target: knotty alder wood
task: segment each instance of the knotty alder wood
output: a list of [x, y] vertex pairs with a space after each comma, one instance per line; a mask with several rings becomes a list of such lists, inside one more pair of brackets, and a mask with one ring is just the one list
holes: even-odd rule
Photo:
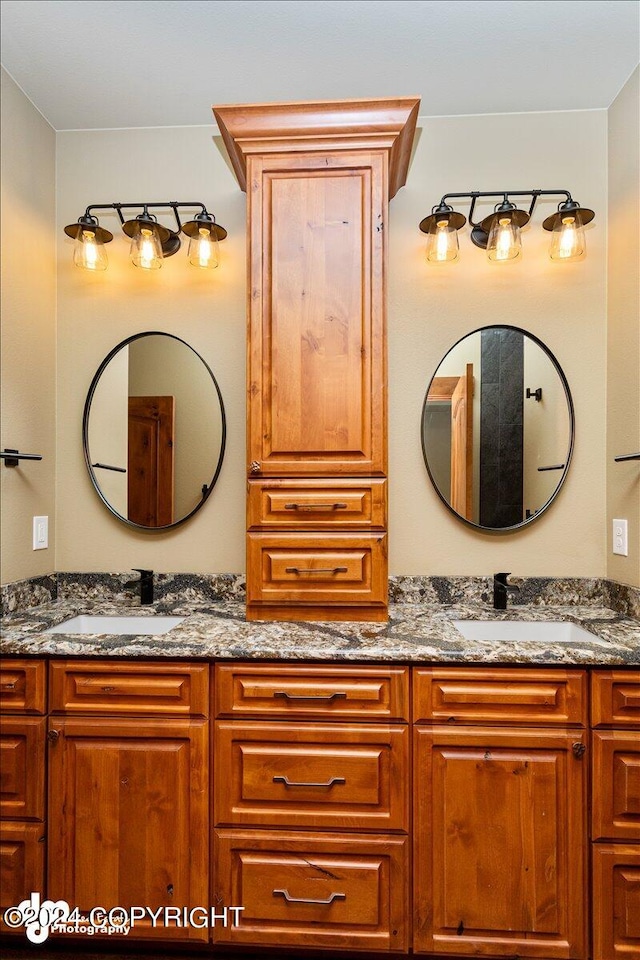
[[245, 907], [239, 927], [214, 930], [214, 941], [218, 943], [327, 948], [331, 950], [353, 950], [405, 951], [409, 945], [407, 906], [409, 894], [408, 841], [406, 837], [353, 834], [330, 834], [284, 831], [217, 829], [214, 833], [214, 902], [241, 904]]
[[0, 710], [4, 713], [46, 714], [46, 662], [24, 659], [12, 659], [0, 663]]
[[248, 481], [248, 525], [250, 529], [323, 529], [339, 527], [345, 529], [354, 528], [385, 528], [386, 522], [387, 481], [380, 479], [357, 479], [343, 478], [337, 481], [303, 478], [297, 480], [274, 478], [264, 481]]
[[593, 782], [599, 786], [594, 793], [592, 809], [592, 839], [640, 841], [640, 730], [595, 730], [592, 739], [593, 762], [592, 769]]
[[[63, 899], [85, 911], [98, 904], [108, 909], [115, 906], [188, 907], [209, 905], [208, 864], [209, 819], [208, 810], [209, 771], [207, 721], [164, 718], [154, 720], [137, 718], [133, 719], [77, 718], [50, 718], [49, 771], [49, 820], [48, 895], [52, 900]], [[208, 929], [152, 926], [150, 920], [132, 927], [130, 937], [208, 940]]]
[[30, 819], [43, 820], [45, 815], [45, 734], [46, 722], [45, 718], [10, 716], [2, 716], [0, 720], [0, 814], [3, 819]]
[[640, 670], [627, 671], [619, 670], [596, 670], [592, 676], [592, 726], [614, 726], [622, 728], [632, 726], [640, 729]]
[[2, 821], [0, 827], [0, 932], [18, 934], [24, 938], [24, 928], [8, 928], [4, 922], [3, 915], [6, 908], [20, 904], [25, 898], [29, 898], [32, 891], [44, 891], [45, 838], [46, 832], [45, 824], [13, 821]]
[[419, 952], [548, 958], [582, 958], [586, 956], [586, 762], [574, 755], [574, 743], [585, 745], [586, 734], [581, 730], [509, 729], [435, 726], [414, 728], [414, 876], [415, 910], [414, 949]]
[[636, 960], [640, 952], [640, 845], [610, 844], [594, 844], [593, 852], [593, 960]]

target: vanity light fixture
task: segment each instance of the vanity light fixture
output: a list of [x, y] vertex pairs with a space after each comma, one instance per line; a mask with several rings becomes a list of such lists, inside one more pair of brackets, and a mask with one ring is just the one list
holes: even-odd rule
[[[81, 268], [96, 271], [106, 269], [108, 264], [105, 245], [113, 240], [113, 234], [100, 226], [99, 221], [92, 211], [101, 210], [116, 210], [125, 235], [131, 239], [130, 256], [133, 264], [144, 269], [157, 269], [161, 267], [163, 259], [176, 253], [181, 245], [180, 232], [189, 238], [189, 262], [195, 266], [210, 269], [219, 266], [218, 243], [226, 238], [227, 232], [215, 219], [201, 202], [153, 202], [90, 204], [76, 223], [67, 225], [64, 229], [65, 234], [74, 240], [74, 263]], [[171, 229], [158, 222], [157, 216], [149, 211], [149, 207], [173, 210], [177, 229]], [[189, 221], [182, 224], [179, 213], [179, 207], [201, 210]], [[133, 219], [125, 220], [122, 209], [143, 208]]]
[[[517, 259], [521, 254], [521, 230], [530, 220], [539, 196], [564, 196], [555, 214], [543, 220], [543, 228], [553, 233], [550, 251], [550, 259], [564, 261], [579, 259], [585, 252], [586, 247], [583, 227], [595, 218], [594, 211], [580, 206], [567, 190], [550, 190], [534, 189], [521, 191], [478, 191], [445, 194], [438, 205], [434, 206], [430, 215], [424, 218], [419, 225], [420, 230], [427, 234], [427, 261], [433, 263], [453, 262], [458, 259], [458, 244], [457, 231], [465, 225], [467, 217], [456, 211], [447, 200], [470, 200], [468, 219], [471, 229], [471, 240], [477, 246], [487, 251], [488, 259], [493, 262], [505, 262]], [[477, 199], [503, 197], [495, 206], [493, 213], [478, 222], [474, 222], [473, 217]], [[532, 197], [528, 211], [520, 209], [511, 201], [510, 197]]]

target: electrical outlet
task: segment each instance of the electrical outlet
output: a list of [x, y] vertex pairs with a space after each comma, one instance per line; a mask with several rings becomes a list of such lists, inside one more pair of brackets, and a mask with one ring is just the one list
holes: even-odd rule
[[625, 556], [628, 556], [628, 523], [626, 519], [613, 519], [613, 554]]
[[33, 550], [48, 549], [48, 516], [35, 516], [33, 519]]

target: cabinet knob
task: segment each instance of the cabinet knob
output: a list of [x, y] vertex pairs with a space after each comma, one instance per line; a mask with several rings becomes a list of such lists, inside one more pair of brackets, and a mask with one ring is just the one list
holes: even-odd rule
[[49, 742], [54, 743], [58, 741], [60, 736], [60, 732], [54, 729], [50, 729], [47, 734], [47, 738]]
[[259, 474], [261, 470], [260, 463], [255, 460], [251, 462], [249, 469], [250, 474], [254, 475]]
[[586, 745], [580, 741], [573, 743], [572, 747], [572, 751], [574, 755], [577, 759], [582, 759], [586, 752]]

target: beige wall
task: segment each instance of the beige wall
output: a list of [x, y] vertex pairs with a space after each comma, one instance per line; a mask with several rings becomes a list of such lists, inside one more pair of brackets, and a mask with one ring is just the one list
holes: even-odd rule
[[[609, 214], [608, 267], [607, 460], [607, 512], [606, 535], [608, 562], [607, 567], [608, 577], [640, 587], [640, 462], [615, 463], [613, 457], [640, 451], [640, 117], [640, 70], [636, 70], [609, 109], [608, 155]], [[629, 557], [613, 556], [612, 551], [612, 518], [628, 519]]]
[[[407, 184], [392, 201], [389, 232], [390, 568], [393, 574], [485, 574], [501, 568], [520, 574], [603, 575], [606, 568], [604, 535], [605, 516], [606, 182], [607, 111], [424, 119]], [[70, 133], [58, 134], [58, 289], [59, 335], [58, 500], [60, 523], [57, 557], [58, 570], [113, 570], [142, 565], [165, 571], [219, 572], [244, 570], [245, 426], [245, 200], [207, 127]], [[464, 333], [493, 321], [521, 325], [545, 341], [566, 372], [576, 405], [577, 433], [575, 458], [564, 490], [546, 515], [521, 533], [489, 536], [471, 531], [445, 511], [430, 483], [420, 452], [420, 416], [426, 385], [443, 355]], [[80, 425], [85, 394], [96, 367], [110, 348], [130, 334], [153, 328], [183, 336], [208, 361], [220, 383], [228, 416], [228, 449], [218, 486], [200, 514], [175, 532], [160, 535], [132, 532], [109, 515], [92, 490], [82, 460]], [[460, 262], [450, 267], [428, 267], [418, 222], [445, 191], [534, 187], [568, 187], [578, 200], [598, 211], [588, 235], [588, 259], [574, 264], [553, 264], [546, 255], [550, 237], [539, 224], [556, 206], [544, 202], [524, 235], [525, 253], [520, 263], [492, 266], [463, 233]], [[76, 219], [88, 203], [142, 198], [203, 199], [229, 231], [219, 271], [201, 273], [189, 266], [182, 250], [159, 271], [145, 274], [129, 265], [126, 244], [113, 217], [101, 221], [117, 235], [109, 247], [110, 269], [89, 277], [71, 264], [71, 244], [62, 237], [62, 226]]]
[[[2, 247], [1, 306], [2, 312], [1, 361], [2, 447], [43, 455], [43, 461], [24, 461], [15, 469], [0, 468], [2, 505], [1, 516], [1, 577], [3, 583], [50, 573], [55, 571], [55, 365], [56, 345], [55, 314], [55, 132], [3, 69], [1, 85], [2, 105]], [[32, 550], [32, 516], [49, 516], [49, 548], [38, 551]]]

